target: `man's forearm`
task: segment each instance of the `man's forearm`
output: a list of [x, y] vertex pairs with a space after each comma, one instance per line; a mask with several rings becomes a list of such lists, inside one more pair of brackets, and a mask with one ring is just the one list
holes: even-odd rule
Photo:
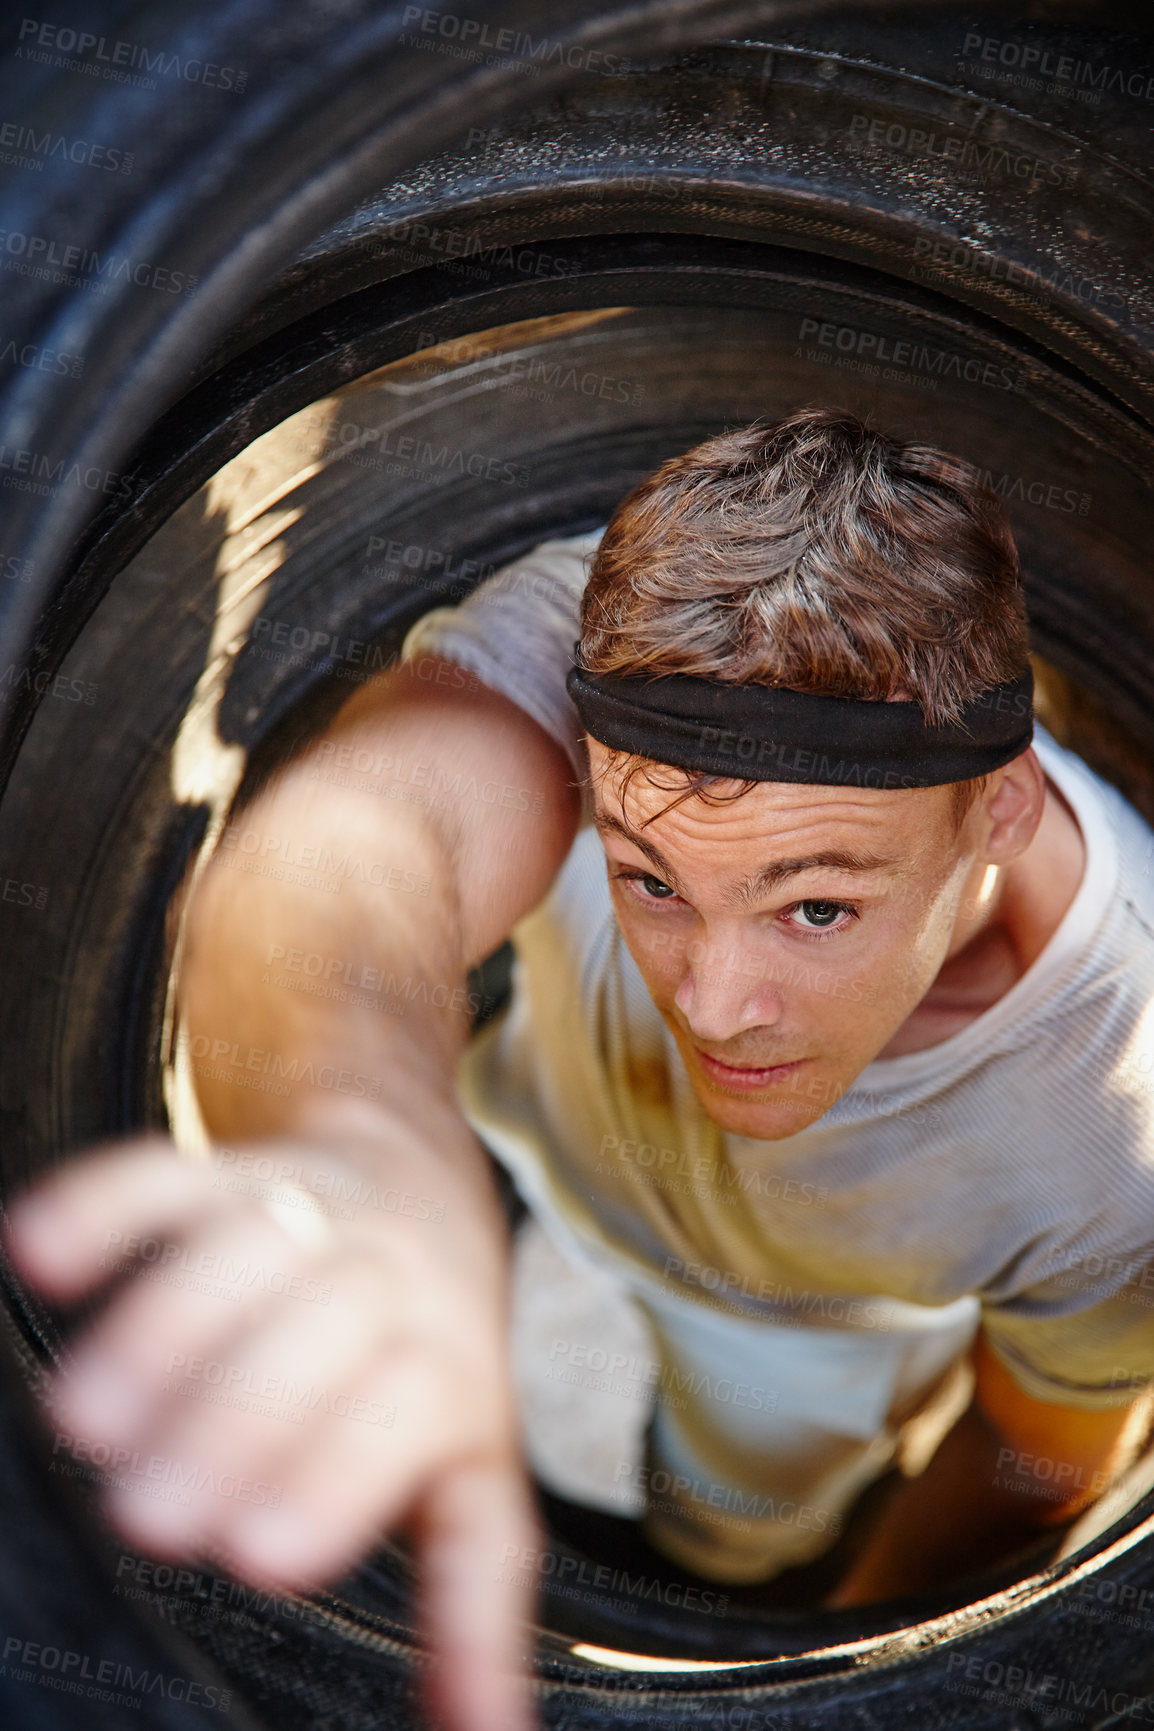
[[[421, 894], [369, 882], [367, 874], [345, 876], [337, 894], [237, 869], [226, 851], [213, 862], [188, 914], [188, 940], [181, 981], [181, 1009], [201, 1114], [215, 1141], [350, 1137], [359, 1148], [369, 1124], [420, 1120], [440, 1147], [474, 1148], [455, 1097], [455, 1068], [469, 1034], [472, 1010], [443, 847], [434, 829], [416, 812], [399, 811], [391, 825], [390, 851], [407, 867], [399, 882], [420, 884]], [[380, 853], [379, 819], [353, 800], [309, 799], [298, 777], [258, 799], [239, 821], [258, 849], [265, 839], [330, 843], [348, 858]]]
[[883, 1510], [863, 1553], [826, 1602], [831, 1606], [868, 1603], [942, 1585], [1026, 1547], [1062, 1514], [1053, 1501], [1052, 1488], [1025, 1481], [1008, 1483], [998, 1464], [1004, 1441], [973, 1402], [942, 1441], [925, 1471], [900, 1486]]

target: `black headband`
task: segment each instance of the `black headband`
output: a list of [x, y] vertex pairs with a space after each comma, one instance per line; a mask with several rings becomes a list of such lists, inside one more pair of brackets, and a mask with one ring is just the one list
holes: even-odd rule
[[965, 704], [957, 721], [941, 726], [926, 725], [918, 702], [867, 700], [822, 696], [755, 683], [737, 684], [684, 674], [649, 678], [590, 675], [574, 664], [565, 682], [586, 733], [608, 747], [677, 767], [740, 779], [881, 788], [921, 788], [970, 779], [997, 769], [1027, 749], [1033, 738], [1033, 675], [1029, 663], [1016, 681], [993, 688]]

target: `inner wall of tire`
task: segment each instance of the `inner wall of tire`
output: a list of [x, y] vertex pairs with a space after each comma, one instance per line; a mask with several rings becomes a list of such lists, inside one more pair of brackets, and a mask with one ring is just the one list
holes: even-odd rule
[[[627, 159], [615, 191], [593, 195], [596, 219], [620, 230], [604, 248], [566, 237], [591, 225], [588, 203], [533, 219], [532, 236], [567, 267], [554, 282], [444, 266], [376, 299], [366, 282], [415, 263], [378, 245], [303, 263], [238, 333], [204, 420], [232, 465], [208, 481], [179, 456], [158, 457], [139, 518], [157, 526], [96, 610], [43, 701], [0, 815], [0, 869], [23, 899], [0, 909], [12, 985], [1, 1007], [7, 1187], [99, 1136], [165, 1121], [159, 1079], [159, 1025], [171, 933], [165, 907], [205, 829], [206, 805], [173, 798], [173, 746], [209, 653], [223, 567], [253, 576], [267, 559], [259, 616], [223, 651], [215, 725], [222, 745], [240, 744], [256, 772], [281, 758], [374, 664], [393, 654], [407, 623], [545, 535], [592, 527], [655, 463], [714, 431], [813, 402], [841, 404], [904, 436], [922, 436], [972, 457], [1002, 491], [1025, 560], [1047, 720], [1149, 815], [1154, 707], [1146, 680], [1154, 637], [1148, 435], [1122, 403], [1099, 343], [1085, 373], [1070, 362], [1082, 349], [1035, 304], [1031, 321], [966, 279], [938, 292], [879, 273], [866, 219], [859, 250], [826, 231], [840, 264], [763, 245], [740, 257], [741, 199], [676, 198], [658, 219], [731, 236], [713, 243], [630, 233], [654, 188], [630, 187]], [[937, 1696], [930, 1635], [835, 1658], [829, 1647], [902, 1617], [754, 1621], [681, 1617], [604, 1592], [588, 1605], [588, 1638], [610, 1647], [720, 1659], [802, 1655], [739, 1673], [656, 1681], [572, 1659], [569, 1640], [544, 1633], [539, 1654], [550, 1723], [636, 1724], [639, 1706], [662, 1723], [845, 1724], [851, 1695], [857, 1724], [888, 1724], [934, 1697], [937, 1723], [990, 1724], [983, 1707]], [[255, 1654], [281, 1723], [315, 1724], [300, 1676], [341, 1678], [349, 1725], [378, 1723], [383, 1682], [413, 1668], [405, 1562], [389, 1550], [337, 1593], [209, 1629], [173, 1607], [245, 1689]], [[1071, 1600], [1079, 1567], [1141, 1592], [1154, 1578], [1140, 1534], [1148, 1497], [1078, 1556], [970, 1620], [990, 1624], [983, 1651], [1046, 1658], [1079, 1650], [1088, 1629]], [[862, 331], [908, 352], [886, 380], [855, 366]], [[1111, 1626], [1111, 1676], [1139, 1678], [1142, 1641]], [[523, 216], [474, 193], [479, 234], [514, 233]], [[270, 371], [292, 382], [257, 391], [250, 345], [260, 336]], [[30, 1303], [24, 1321], [31, 1337], [54, 1345], [51, 1321]], [[414, 209], [453, 177], [433, 171], [414, 190]], [[795, 248], [818, 241], [782, 220], [773, 236]], [[326, 346], [305, 316], [313, 308], [334, 334]], [[827, 64], [812, 56], [796, 104]], [[965, 1615], [939, 1630], [957, 1640], [969, 1625]], [[244, 425], [275, 428], [246, 448]], [[326, 632], [338, 646], [300, 648]], [[327, 304], [342, 295], [344, 329]]]
[[[893, 340], [952, 346], [981, 365], [945, 397], [918, 375], [887, 384], [810, 359], [798, 337], [822, 267], [795, 261], [763, 284], [759, 306], [592, 307], [454, 339], [368, 373], [263, 435], [176, 510], [117, 580], [63, 666], [58, 694], [43, 703], [0, 818], [5, 875], [25, 880], [37, 859], [69, 861], [14, 958], [26, 990], [9, 994], [5, 1048], [38, 1069], [26, 1098], [53, 1104], [54, 1114], [21, 1124], [21, 1173], [38, 1169], [117, 1124], [163, 1121], [156, 1082], [159, 1014], [168, 948], [163, 905], [203, 832], [204, 809], [172, 798], [172, 748], [208, 653], [223, 568], [238, 592], [264, 567], [260, 611], [227, 654], [215, 731], [222, 744], [242, 743], [257, 770], [277, 760], [371, 670], [388, 662], [407, 623], [433, 605], [458, 599], [497, 564], [541, 538], [593, 526], [654, 463], [714, 431], [820, 400], [864, 412], [891, 431], [944, 444], [976, 459], [995, 476], [1046, 477], [1043, 500], [1006, 498], [1035, 593], [1079, 601], [1079, 571], [1118, 593], [1140, 594], [1150, 496], [1128, 463], [1102, 465], [1102, 447], [1130, 448], [1134, 430], [1110, 403], [1084, 393], [1085, 441], [1071, 434], [1070, 383], [980, 327], [960, 338], [952, 312], [896, 305], [887, 286], [863, 312], [861, 283], [821, 282], [821, 311], [836, 329], [852, 313]], [[627, 1595], [603, 1592], [583, 1608], [585, 1640], [614, 1649], [749, 1660], [792, 1653], [795, 1675], [831, 1640], [832, 1620], [696, 1618], [631, 1605]], [[406, 1627], [403, 1561], [388, 1551], [343, 1594], [318, 1600], [317, 1624], [365, 1650], [366, 1630]], [[570, 1639], [544, 1637], [542, 1662], [571, 1676]], [[1116, 728], [1088, 741], [1105, 756], [1144, 745]], [[208, 1644], [227, 1666], [230, 1648], [217, 1629]], [[1012, 389], [1022, 366], [1030, 365], [1030, 393]], [[1061, 640], [1039, 644], [1060, 662]]]

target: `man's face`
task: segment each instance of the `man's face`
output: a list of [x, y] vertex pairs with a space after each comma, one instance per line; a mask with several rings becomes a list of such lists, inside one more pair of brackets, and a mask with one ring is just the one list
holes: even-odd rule
[[[605, 847], [614, 910], [623, 935], [660, 1013], [677, 1041], [698, 1099], [712, 1121], [734, 1134], [770, 1141], [789, 1136], [821, 1116], [886, 1045], [927, 991], [947, 956], [958, 910], [976, 864], [968, 823], [955, 835], [950, 787], [887, 791], [762, 782], [729, 804], [708, 803], [695, 795], [665, 811], [681, 789], [655, 787], [641, 771], [621, 796], [623, 766], [608, 774], [609, 752], [589, 738], [597, 825]], [[735, 782], [714, 784], [713, 795], [737, 791]], [[662, 768], [660, 780], [673, 784], [678, 772]]]

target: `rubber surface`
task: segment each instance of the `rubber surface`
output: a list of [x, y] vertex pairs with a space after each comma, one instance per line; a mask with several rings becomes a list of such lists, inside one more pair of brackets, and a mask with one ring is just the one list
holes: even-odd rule
[[[0, 873], [31, 893], [1, 908], [8, 989], [0, 1003], [0, 1101], [8, 1186], [97, 1137], [166, 1121], [163, 1015], [172, 932], [166, 904], [211, 821], [235, 792], [239, 745], [251, 779], [291, 748], [364, 674], [393, 655], [405, 623], [546, 533], [589, 527], [655, 462], [723, 425], [832, 400], [974, 456], [1004, 494], [1027, 566], [1034, 641], [1069, 738], [1148, 809], [1154, 595], [1149, 581], [1151, 439], [1150, 160], [1148, 109], [1128, 91], [1088, 105], [1062, 90], [1008, 93], [964, 47], [970, 35], [1129, 75], [1154, 58], [1124, 8], [1035, 8], [1029, 23], [949, 8], [759, 8], [756, 39], [719, 41], [737, 8], [560, 9], [586, 67], [479, 68], [426, 45], [396, 49], [402, 10], [268, 8], [104, 10], [98, 29], [193, 48], [251, 74], [247, 93], [138, 93], [116, 111], [141, 167], [103, 203], [66, 167], [13, 180], [5, 228], [146, 261], [149, 280], [107, 294], [12, 276], [11, 333], [85, 358], [81, 382], [21, 372], [0, 397], [0, 445], [128, 478], [103, 507], [84, 482], [12, 494], [4, 549], [32, 567], [30, 584], [3, 583], [11, 776], [0, 812]], [[1093, 1726], [1146, 1713], [1154, 1503], [1146, 1491], [1107, 1528], [1019, 1582], [998, 1576], [925, 1602], [819, 1618], [737, 1606], [713, 1617], [683, 1612], [662, 1582], [612, 1579], [558, 1534], [538, 1653], [542, 1713], [549, 1726]], [[73, 1508], [56, 1506], [29, 1455], [15, 1453], [0, 1496], [32, 1513], [28, 1550], [0, 1568], [3, 1628], [84, 1628], [86, 1647], [164, 1637], [160, 1606], [269, 1724], [367, 1728], [408, 1722], [416, 1655], [403, 1556], [392, 1547], [331, 1595], [271, 1605], [201, 1570], [192, 1583], [128, 1576], [143, 1595], [91, 1626], [91, 1577], [53, 1568], [43, 1601], [28, 1600], [31, 1561], [88, 1544]], [[93, 136], [109, 133], [112, 92], [23, 65], [22, 111], [34, 115], [82, 89]], [[572, 1651], [577, 1642], [734, 1667], [697, 1673], [623, 1670]], [[12, 1292], [25, 1370], [60, 1341], [55, 1321]], [[487, 18], [541, 36], [529, 8], [493, 7]], [[192, 296], [155, 287], [160, 267], [200, 279]], [[634, 60], [588, 71], [592, 49]]]

